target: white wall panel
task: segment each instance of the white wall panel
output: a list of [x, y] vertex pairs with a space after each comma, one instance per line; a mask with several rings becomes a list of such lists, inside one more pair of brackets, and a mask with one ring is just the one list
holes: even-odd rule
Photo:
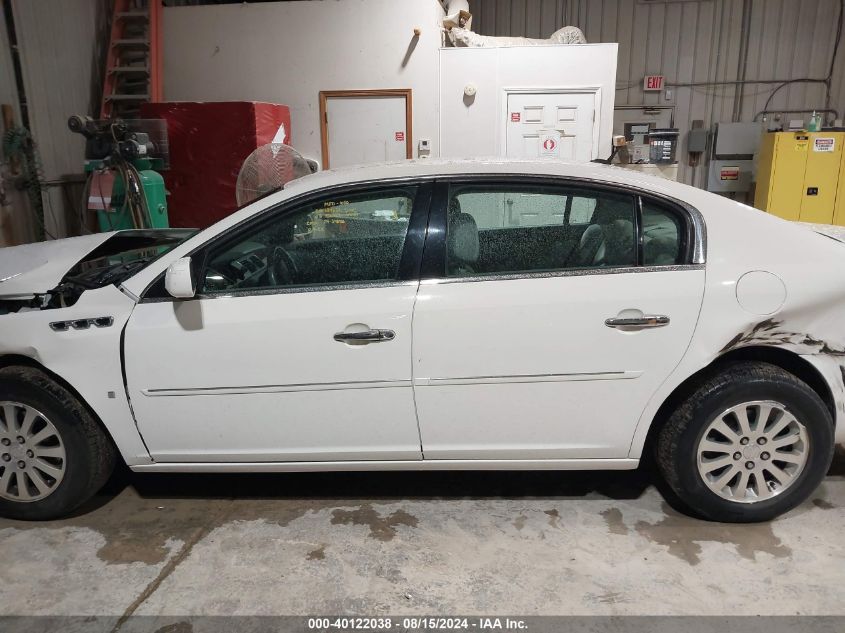
[[[614, 100], [614, 80], [616, 72], [616, 46], [611, 44], [570, 47], [447, 48], [440, 51], [440, 68], [441, 156], [453, 158], [505, 155], [508, 112], [507, 90], [531, 89], [541, 93], [545, 90], [588, 88], [598, 89], [599, 110], [596, 114], [599, 148], [610, 147]], [[464, 99], [464, 87], [472, 82], [478, 90], [472, 102]]]
[[[339, 0], [331, 2], [282, 2], [174, 7], [164, 8], [164, 92], [167, 101], [212, 101], [255, 100], [285, 104], [291, 107], [292, 144], [307, 157], [321, 157], [318, 97], [320, 90], [407, 88], [413, 89], [413, 132], [414, 148], [421, 137], [432, 140], [432, 155], [438, 155], [437, 93], [438, 54], [441, 40], [440, 23], [445, 12], [436, 0]], [[414, 38], [413, 28], [421, 29], [420, 38]]]
[[[744, 0], [671, 0], [647, 2], [640, 0], [525, 0], [517, 3], [504, 0], [470, 0], [474, 31], [487, 35], [546, 37], [567, 23], [582, 28], [589, 42], [619, 42], [616, 105], [675, 105], [675, 122], [683, 137], [694, 119], [704, 119], [705, 125], [733, 119], [735, 100], [741, 100], [739, 120], [750, 121], [763, 106], [775, 85], [749, 84], [742, 88], [730, 85], [715, 87], [677, 87], [670, 103], [663, 94], [642, 92], [643, 74], [664, 74], [670, 82], [735, 81], [741, 74], [740, 46]], [[840, 0], [750, 0], [746, 80], [826, 76], [831, 57]], [[771, 109], [796, 109], [824, 107], [825, 90], [822, 84], [796, 83], [780, 90], [772, 100]], [[845, 50], [840, 50], [836, 65], [830, 107], [845, 111]], [[701, 186], [706, 180], [705, 168], [694, 170], [686, 165], [685, 138], [681, 146], [681, 179]]]

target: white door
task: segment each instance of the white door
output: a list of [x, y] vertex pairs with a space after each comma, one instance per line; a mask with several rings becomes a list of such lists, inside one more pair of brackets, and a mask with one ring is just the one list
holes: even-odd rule
[[421, 458], [411, 379], [411, 315], [418, 282], [401, 280], [400, 267], [415, 188], [403, 187], [374, 193], [342, 193], [297, 207], [229, 237], [221, 236], [194, 258], [208, 262], [198, 275], [198, 298], [189, 301], [143, 300], [134, 311], [125, 332], [126, 377], [131, 403], [143, 438], [156, 461], [231, 462], [374, 460], [415, 460]]
[[[421, 282], [414, 318], [415, 393], [425, 459], [469, 459], [624, 458], [628, 453], [637, 422], [649, 399], [681, 359], [693, 334], [703, 294], [703, 267], [683, 264], [683, 217], [670, 208], [644, 204], [644, 260], [656, 272], [638, 272], [634, 196], [522, 185], [466, 185], [451, 187], [445, 279]], [[652, 328], [608, 327], [606, 319], [643, 318], [647, 315], [669, 319], [665, 326]]]
[[326, 97], [325, 133], [327, 138], [328, 157], [324, 157], [324, 166], [335, 168], [349, 165], [406, 159], [409, 142], [410, 127], [406, 119], [406, 96], [358, 96]]
[[516, 158], [558, 157], [566, 160], [589, 161], [596, 157], [594, 151], [595, 117], [598, 106], [596, 91], [583, 92], [535, 93], [512, 92], [507, 94], [506, 147], [506, 156]]

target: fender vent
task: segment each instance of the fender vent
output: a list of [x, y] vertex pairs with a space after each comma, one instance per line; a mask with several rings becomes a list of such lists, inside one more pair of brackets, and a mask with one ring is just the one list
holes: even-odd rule
[[100, 328], [113, 326], [114, 317], [108, 316], [106, 317], [98, 317], [86, 319], [80, 319], [64, 321], [51, 322], [49, 326], [53, 331], [63, 332], [72, 329], [79, 330], [88, 329], [92, 327], [98, 327]]

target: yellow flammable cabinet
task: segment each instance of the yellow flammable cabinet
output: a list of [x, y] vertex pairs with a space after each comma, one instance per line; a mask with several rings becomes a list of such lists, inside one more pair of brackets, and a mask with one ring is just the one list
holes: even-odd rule
[[845, 226], [845, 147], [841, 152], [842, 157], [841, 162], [841, 166], [839, 174], [839, 179], [833, 223], [838, 225]]
[[845, 186], [840, 175], [845, 169], [843, 162], [843, 144], [845, 140], [845, 132], [801, 132], [773, 132], [764, 134], [760, 150], [755, 203], [756, 207], [785, 219], [817, 223], [845, 225]]

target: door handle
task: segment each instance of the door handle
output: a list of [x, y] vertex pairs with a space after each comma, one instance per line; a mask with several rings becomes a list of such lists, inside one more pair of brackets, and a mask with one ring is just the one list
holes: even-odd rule
[[341, 332], [335, 333], [333, 337], [335, 341], [342, 342], [381, 342], [390, 341], [395, 338], [395, 331], [386, 329], [370, 329], [365, 331], [355, 332]]
[[631, 329], [639, 329], [663, 327], [670, 323], [670, 317], [663, 315], [644, 315], [640, 317], [623, 317], [609, 318], [605, 320], [605, 325], [610, 328]]

